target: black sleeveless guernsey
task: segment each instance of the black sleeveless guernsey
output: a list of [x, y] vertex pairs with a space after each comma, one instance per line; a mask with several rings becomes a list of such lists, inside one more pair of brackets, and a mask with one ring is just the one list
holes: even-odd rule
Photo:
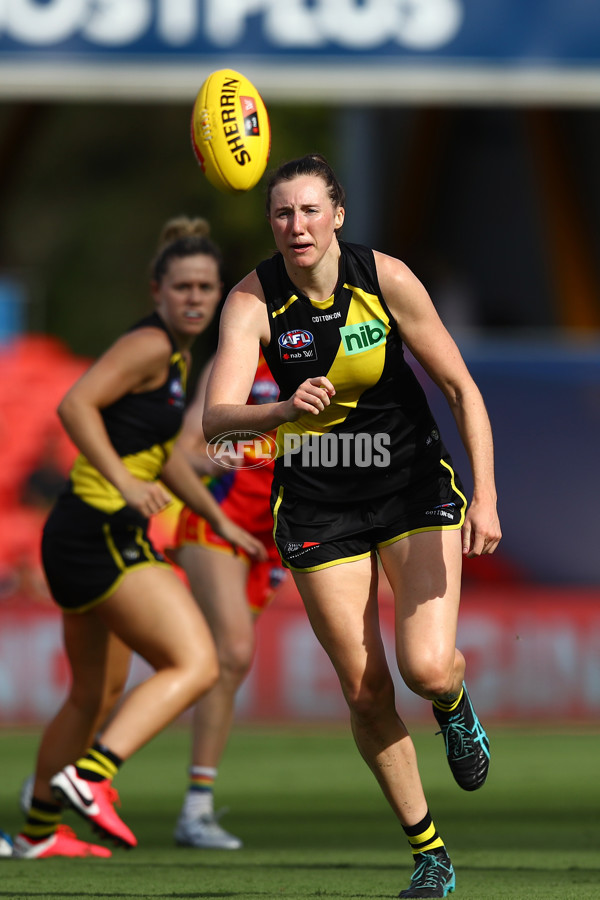
[[278, 428], [274, 482], [304, 498], [336, 502], [357, 502], [409, 490], [431, 477], [437, 480], [440, 458], [449, 459], [419, 382], [404, 357], [402, 341], [379, 286], [373, 251], [365, 246], [340, 241], [339, 279], [332, 296], [324, 301], [314, 301], [300, 293], [288, 277], [281, 253], [259, 264], [257, 271], [266, 299], [271, 333], [270, 344], [262, 350], [280, 390], [280, 399], [287, 399], [306, 378], [325, 375], [337, 390], [330, 406], [318, 415], [307, 414]]

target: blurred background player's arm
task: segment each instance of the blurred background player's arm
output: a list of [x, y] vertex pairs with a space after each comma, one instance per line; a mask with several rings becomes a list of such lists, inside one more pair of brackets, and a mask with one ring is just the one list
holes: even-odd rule
[[[225, 470], [212, 459], [208, 451], [208, 443], [205, 437], [202, 425], [202, 419], [204, 411], [207, 385], [214, 360], [214, 355], [206, 363], [199, 378], [194, 397], [186, 412], [182, 429], [178, 439], [178, 446], [195, 472], [200, 476], [208, 476], [215, 478], [223, 476]], [[229, 467], [237, 463], [242, 466], [243, 460], [233, 456], [229, 458]]]

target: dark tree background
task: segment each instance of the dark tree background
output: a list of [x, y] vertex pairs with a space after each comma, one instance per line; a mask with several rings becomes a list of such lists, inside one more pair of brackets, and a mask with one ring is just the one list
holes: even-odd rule
[[[85, 104], [12, 104], [0, 108], [0, 271], [23, 281], [28, 299], [27, 328], [61, 337], [77, 354], [96, 356], [124, 329], [149, 308], [149, 267], [161, 227], [167, 218], [181, 213], [204, 216], [211, 222], [212, 235], [224, 252], [227, 286], [231, 286], [272, 249], [270, 233], [264, 213], [264, 180], [248, 194], [221, 194], [206, 181], [193, 155], [189, 135], [189, 105], [128, 105], [89, 103]], [[330, 110], [270, 108], [272, 127], [270, 168], [291, 157], [315, 150], [330, 155], [332, 150]], [[215, 327], [197, 343], [196, 360], [199, 366], [215, 339]]]

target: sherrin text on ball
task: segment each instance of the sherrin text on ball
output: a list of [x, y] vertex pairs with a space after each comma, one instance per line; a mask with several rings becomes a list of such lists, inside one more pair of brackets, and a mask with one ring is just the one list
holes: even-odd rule
[[257, 89], [244, 75], [231, 69], [221, 69], [210, 74], [204, 82], [196, 98], [192, 112], [191, 129], [192, 147], [202, 169], [210, 183], [221, 191], [233, 193], [247, 191], [256, 185], [265, 171], [270, 151], [270, 123], [265, 105]]

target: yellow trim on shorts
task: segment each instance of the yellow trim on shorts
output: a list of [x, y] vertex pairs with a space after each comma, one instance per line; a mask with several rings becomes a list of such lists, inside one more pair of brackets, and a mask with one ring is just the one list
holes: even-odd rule
[[464, 523], [467, 505], [467, 500], [463, 493], [457, 487], [455, 481], [455, 472], [449, 464], [441, 458], [440, 464], [447, 468], [451, 475], [451, 483], [453, 491], [462, 499], [463, 503], [461, 511], [461, 518], [459, 523], [451, 525], [436, 525], [426, 526], [408, 531], [376, 545], [378, 549], [386, 547], [398, 541], [414, 534], [438, 531], [454, 530], [458, 530], [462, 527]]
[[[110, 529], [110, 524], [105, 522], [102, 527], [106, 542], [107, 547], [118, 569], [122, 572], [127, 571], [135, 567], [127, 567], [113, 540]], [[135, 534], [134, 541], [139, 546], [147, 561], [153, 563], [158, 561], [150, 549], [149, 541], [143, 537], [143, 529], [138, 525], [135, 529]]]
[[120, 586], [125, 577], [130, 573], [139, 570], [154, 567], [166, 569], [173, 571], [172, 565], [167, 562], [162, 562], [153, 558], [153, 562], [147, 561], [136, 564], [125, 569], [115, 580], [111, 585], [103, 594], [86, 604], [76, 608], [69, 608], [61, 607], [61, 611], [66, 614], [78, 614], [87, 612], [111, 596]]
[[441, 459], [440, 464], [444, 466], [451, 474], [451, 484], [454, 491], [460, 496], [463, 501], [462, 513], [461, 518], [460, 527], [464, 522], [467, 505], [467, 500], [463, 493], [457, 488], [455, 480], [455, 473], [453, 469], [445, 460]]
[[103, 532], [105, 539], [106, 545], [115, 564], [120, 571], [125, 572], [126, 568], [121, 555], [118, 551], [112, 537], [109, 523], [105, 522], [102, 527]]
[[422, 533], [443, 531], [450, 530], [457, 530], [461, 528], [461, 524], [456, 524], [454, 525], [427, 526], [408, 531], [403, 533], [376, 545], [376, 549], [384, 548], [407, 537], [417, 534]]
[[[455, 530], [459, 530], [463, 526], [467, 507], [467, 500], [463, 493], [456, 486], [454, 469], [444, 460], [440, 458], [440, 464], [450, 471], [452, 490], [463, 500], [460, 522], [452, 525], [437, 525], [425, 526], [408, 531], [375, 545], [377, 550], [388, 546], [409, 536], [420, 533]], [[331, 561], [306, 568], [297, 568], [288, 563], [282, 558], [282, 565], [291, 571], [300, 573], [304, 572], [309, 573], [345, 563], [355, 561], [369, 557], [373, 551], [370, 550], [364, 553]], [[278, 510], [283, 500], [284, 487], [280, 486], [278, 497], [273, 510], [273, 537], [277, 547], [276, 534]]]
[[374, 551], [369, 550], [364, 553], [349, 557], [341, 558], [306, 568], [299, 568], [292, 566], [282, 559], [283, 566], [291, 571], [301, 573], [310, 573], [342, 564], [356, 561], [370, 557]]
[[278, 497], [273, 509], [273, 530], [272, 532], [275, 545], [277, 548], [276, 533], [278, 517], [278, 511], [281, 504], [283, 500], [283, 493], [284, 489], [283, 485], [279, 488]]
[[60, 607], [64, 613], [75, 614], [85, 613], [105, 600], [115, 592], [121, 584], [126, 575], [134, 571], [151, 567], [158, 567], [172, 570], [171, 564], [167, 562], [162, 562], [156, 559], [149, 549], [149, 545], [141, 536], [141, 527], [136, 529], [136, 541], [147, 557], [147, 560], [128, 567], [126, 567], [115, 545], [110, 532], [110, 523], [104, 523], [102, 527], [108, 549], [120, 573], [110, 587], [98, 597], [77, 608]]
[[[291, 571], [301, 573], [308, 573], [331, 567], [337, 565], [362, 559], [369, 557], [373, 551], [369, 550], [367, 552], [353, 556], [327, 562], [310, 567], [304, 568], [295, 567], [284, 560], [280, 552], [280, 556], [283, 567]], [[276, 534], [278, 510], [283, 500], [284, 486], [282, 485], [279, 490], [278, 497], [273, 510], [273, 537], [275, 545], [277, 548]]]
[[146, 557], [148, 561], [157, 562], [156, 558], [151, 551], [149, 541], [143, 539], [143, 530], [139, 525], [136, 529], [135, 538], [135, 543], [139, 546]]

